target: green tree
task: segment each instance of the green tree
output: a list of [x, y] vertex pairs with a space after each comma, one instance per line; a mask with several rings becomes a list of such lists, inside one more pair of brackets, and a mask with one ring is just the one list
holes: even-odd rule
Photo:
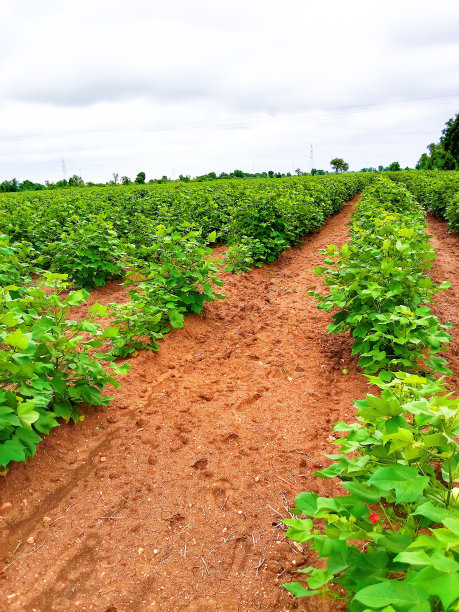
[[452, 118], [447, 121], [446, 126], [443, 130], [439, 143], [432, 143], [427, 146], [429, 154], [423, 153], [418, 161], [416, 165], [416, 169], [427, 170], [435, 169], [446, 170], [452, 170], [459, 169], [459, 113], [454, 119]]
[[68, 183], [70, 187], [83, 186], [84, 186], [84, 182], [82, 178], [75, 174], [71, 177], [69, 178]]
[[459, 164], [451, 154], [445, 150], [442, 143], [435, 144], [434, 142], [428, 145], [429, 154], [423, 153], [418, 161], [416, 165], [416, 169], [425, 170], [439, 169], [440, 170], [453, 170], [459, 167]]
[[390, 164], [387, 169], [389, 171], [400, 171], [401, 169], [400, 163], [397, 161], [395, 161]]
[[341, 158], [335, 158], [330, 161], [330, 164], [335, 172], [335, 173], [344, 172], [348, 171], [350, 165]]
[[135, 179], [135, 183], [138, 184], [145, 184], [145, 176], [146, 178], [145, 172], [139, 172], [136, 177]]
[[454, 119], [452, 118], [448, 121], [445, 128], [442, 133], [444, 134], [440, 140], [443, 147], [445, 151], [451, 155], [459, 166], [459, 112]]
[[25, 179], [19, 186], [19, 190], [22, 191], [29, 191], [40, 190], [46, 188], [42, 185], [38, 183], [33, 183], [32, 181]]

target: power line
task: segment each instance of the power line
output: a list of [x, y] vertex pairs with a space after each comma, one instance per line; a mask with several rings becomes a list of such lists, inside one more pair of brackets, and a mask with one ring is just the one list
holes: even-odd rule
[[48, 133], [24, 134], [19, 136], [3, 137], [2, 141], [15, 142], [31, 138], [37, 138], [64, 139], [72, 137], [79, 137], [125, 133], [126, 134], [139, 132], [146, 133], [158, 133], [197, 129], [217, 128], [231, 128], [235, 129], [254, 126], [257, 124], [269, 122], [278, 123], [293, 121], [299, 122], [308, 120], [315, 115], [324, 115], [332, 113], [336, 115], [350, 114], [370, 109], [374, 109], [382, 111], [409, 105], [421, 106], [427, 102], [438, 104], [442, 104], [449, 100], [459, 99], [459, 93], [441, 96], [412, 98], [405, 100], [372, 103], [321, 108], [317, 107], [302, 111], [283, 112], [276, 115], [265, 114], [245, 117], [234, 117], [220, 120], [174, 123], [153, 126], [141, 125], [130, 128], [110, 128], [52, 134]]

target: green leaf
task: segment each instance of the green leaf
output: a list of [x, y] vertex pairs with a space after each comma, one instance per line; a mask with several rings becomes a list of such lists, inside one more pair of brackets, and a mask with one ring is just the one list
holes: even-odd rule
[[24, 335], [21, 329], [16, 329], [13, 333], [6, 336], [3, 341], [6, 345], [23, 350], [24, 350], [28, 347], [30, 336], [28, 335]]
[[382, 546], [387, 550], [394, 553], [399, 553], [405, 551], [412, 543], [412, 538], [409, 536], [395, 532], [386, 533], [386, 535], [378, 539], [378, 544]]
[[41, 441], [41, 437], [32, 429], [17, 428], [15, 435], [15, 438], [19, 440], [22, 444], [24, 446], [24, 450], [27, 456], [32, 457], [35, 453], [37, 444]]
[[429, 519], [435, 523], [443, 522], [444, 519], [450, 517], [459, 517], [459, 511], [452, 508], [447, 508], [435, 505], [431, 502], [425, 502], [416, 508], [416, 509], [412, 514], [415, 516], [423, 516]]
[[34, 423], [34, 427], [41, 433], [48, 434], [51, 429], [59, 425], [59, 424], [55, 417], [54, 413], [50, 411], [46, 411], [42, 410], [39, 416], [39, 419]]
[[57, 418], [63, 418], [68, 421], [72, 418], [73, 408], [71, 402], [65, 399], [64, 400], [55, 401], [52, 406], [53, 411]]
[[68, 306], [77, 306], [86, 301], [89, 296], [88, 292], [82, 289], [80, 290], [70, 292], [64, 303]]
[[367, 503], [378, 503], [381, 498], [381, 494], [377, 488], [359, 482], [355, 480], [353, 481], [349, 481], [341, 482], [341, 486], [343, 486], [350, 494], [359, 499]]
[[334, 578], [333, 573], [327, 569], [313, 569], [310, 576], [307, 580], [308, 585], [310, 589], [317, 589], [321, 587], [328, 582]]
[[53, 388], [59, 395], [64, 396], [66, 395], [67, 386], [65, 381], [60, 373], [55, 373], [55, 374], [51, 380], [51, 384]]
[[396, 464], [392, 466], [380, 468], [374, 472], [368, 481], [368, 483], [383, 491], [388, 491], [395, 489], [397, 503], [404, 502], [414, 502], [421, 496], [429, 481], [429, 477], [425, 476], [420, 476], [416, 469], [406, 465]]
[[309, 540], [313, 537], [311, 531], [313, 527], [313, 523], [311, 519], [285, 519], [281, 522], [291, 528], [286, 531], [285, 535], [290, 538], [296, 541], [301, 542], [305, 542]]
[[298, 495], [295, 499], [295, 504], [296, 508], [300, 511], [300, 513], [305, 515], [314, 516], [317, 510], [317, 502], [318, 494], [314, 492], [307, 493], [305, 492]]
[[426, 363], [426, 365], [436, 372], [448, 375], [452, 375], [452, 371], [447, 367], [446, 367], [448, 362], [443, 358], [435, 356], [431, 356], [429, 360]]
[[180, 311], [176, 310], [170, 310], [168, 314], [169, 314], [169, 319], [172, 327], [176, 329], [179, 328], [183, 328], [184, 322], [184, 316]]
[[449, 441], [448, 437], [444, 434], [439, 432], [434, 434], [422, 436], [422, 441], [423, 445], [427, 448], [437, 447], [447, 445]]
[[12, 461], [25, 461], [26, 457], [24, 446], [15, 438], [14, 438], [0, 444], [0, 465], [5, 467]]
[[87, 310], [91, 313], [99, 317], [103, 317], [105, 316], [108, 309], [108, 306], [103, 306], [97, 302]]
[[123, 375], [127, 374], [130, 370], [132, 366], [128, 363], [123, 363], [125, 364], [117, 365], [112, 365], [114, 375]]
[[387, 580], [383, 582], [365, 587], [355, 594], [354, 599], [365, 605], [375, 608], [379, 608], [390, 605], [394, 606], [396, 610], [405, 611], [416, 606], [423, 606], [418, 609], [424, 609], [426, 602], [428, 603], [429, 594], [416, 586], [406, 582], [401, 582], [393, 580]]
[[115, 326], [110, 326], [105, 329], [101, 336], [103, 338], [116, 338], [119, 333], [119, 327]]
[[304, 587], [301, 583], [298, 582], [286, 583], [280, 585], [290, 592], [296, 597], [307, 597], [315, 595], [319, 593], [319, 590], [309, 590]]
[[431, 595], [437, 596], [441, 601], [446, 611], [459, 596], [459, 574], [457, 571], [449, 572], [443, 572], [433, 567], [427, 567], [422, 570], [410, 580], [411, 584]]
[[15, 413], [12, 409], [6, 406], [0, 406], [0, 430], [9, 426], [13, 426], [15, 427], [20, 426], [20, 422]]
[[459, 519], [454, 517], [453, 518], [451, 515], [446, 518], [442, 520], [443, 524], [454, 534], [459, 537]]
[[417, 566], [428, 566], [432, 565], [432, 560], [423, 549], [417, 551], [405, 551], [400, 553], [394, 558], [394, 562]]
[[23, 402], [18, 405], [17, 412], [18, 417], [24, 426], [30, 428], [33, 423], [38, 420], [39, 416], [40, 416], [39, 412], [34, 410], [35, 406], [32, 402]]

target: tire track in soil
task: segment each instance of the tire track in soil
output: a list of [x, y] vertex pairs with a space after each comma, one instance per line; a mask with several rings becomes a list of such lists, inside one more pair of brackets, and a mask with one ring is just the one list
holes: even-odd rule
[[[154, 611], [338, 610], [337, 603], [293, 600], [278, 584], [298, 579], [293, 570], [310, 564], [313, 557], [285, 540], [279, 522], [299, 492], [312, 489], [323, 495], [336, 493], [331, 482], [314, 479], [311, 474], [324, 463], [323, 452], [332, 452], [331, 422], [352, 415], [353, 400], [367, 392], [365, 380], [357, 371], [349, 337], [324, 335], [330, 318], [305, 291], [322, 287], [322, 280], [309, 271], [323, 260], [317, 249], [347, 240], [347, 226], [354, 199], [297, 247], [286, 251], [275, 263], [239, 276], [224, 274], [226, 300], [206, 305], [203, 315], [186, 317], [185, 328], [168, 334], [159, 353], [139, 352], [121, 389], [111, 392], [115, 397], [111, 407], [88, 411], [85, 421], [77, 426], [63, 425], [46, 437], [32, 462], [16, 466], [0, 481], [0, 500], [12, 506], [3, 509], [0, 524], [0, 568], [11, 564], [0, 576], [0, 610], [48, 611], [93, 610], [105, 612]], [[439, 308], [451, 307], [451, 294], [443, 291], [436, 303]], [[110, 302], [110, 287], [94, 297]], [[441, 236], [435, 270], [443, 264]], [[446, 242], [445, 254], [454, 246]]]

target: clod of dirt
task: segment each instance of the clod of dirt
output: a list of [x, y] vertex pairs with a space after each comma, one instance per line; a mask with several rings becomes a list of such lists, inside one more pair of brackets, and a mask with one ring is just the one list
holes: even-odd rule
[[213, 400], [214, 396], [214, 394], [213, 393], [205, 392], [201, 392], [198, 396], [199, 398], [204, 399], [204, 400], [209, 402]]
[[190, 467], [192, 467], [197, 470], [203, 470], [207, 467], [208, 461], [207, 459], [203, 458], [198, 460]]

